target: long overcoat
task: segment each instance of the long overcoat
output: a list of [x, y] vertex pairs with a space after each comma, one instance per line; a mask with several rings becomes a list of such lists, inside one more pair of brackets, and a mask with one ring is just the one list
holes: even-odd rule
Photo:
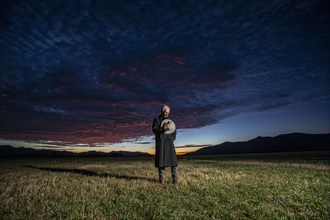
[[164, 133], [165, 131], [161, 125], [162, 122], [165, 118], [161, 115], [157, 116], [159, 117], [154, 118], [152, 126], [153, 133], [155, 134], [155, 150], [156, 148], [155, 157], [155, 167], [171, 167], [176, 166], [178, 165], [176, 153], [174, 145], [174, 141], [176, 138], [176, 130], [174, 133], [170, 134], [166, 134]]

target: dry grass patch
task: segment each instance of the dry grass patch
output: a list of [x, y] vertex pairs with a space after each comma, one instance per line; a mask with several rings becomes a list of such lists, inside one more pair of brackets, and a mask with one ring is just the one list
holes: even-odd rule
[[299, 166], [285, 163], [273, 163], [258, 161], [235, 160], [231, 161], [207, 160], [181, 160], [179, 165], [180, 183], [176, 185], [171, 184], [171, 176], [169, 167], [167, 171], [167, 181], [166, 185], [160, 185], [157, 181], [158, 176], [157, 169], [153, 167], [153, 158], [124, 160], [104, 158], [76, 158], [72, 160], [68, 159], [53, 159], [2, 161], [0, 165], [0, 216], [4, 219], [149, 219], [284, 219], [292, 218], [303, 219], [328, 219], [330, 207], [328, 202], [330, 197], [330, 177], [327, 166], [313, 163]]

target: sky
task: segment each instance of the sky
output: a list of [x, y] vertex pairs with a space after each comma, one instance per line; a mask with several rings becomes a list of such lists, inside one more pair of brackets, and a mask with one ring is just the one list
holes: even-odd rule
[[162, 105], [167, 104], [171, 109], [170, 118], [175, 122], [178, 133], [175, 143], [178, 154], [227, 141], [244, 141], [260, 136], [275, 136], [280, 134], [296, 132], [313, 133], [330, 133], [330, 22], [329, 1], [304, 0], [298, 1], [207, 1], [192, 0], [186, 1], [157, 0], [121, 1], [92, 1], [74, 0], [68, 1], [12, 0], [1, 1], [0, 14], [0, 145], [31, 147], [38, 149], [68, 150], [76, 152], [94, 150], [107, 152], [115, 150], [154, 152], [154, 138], [151, 128], [153, 118], [158, 116]]

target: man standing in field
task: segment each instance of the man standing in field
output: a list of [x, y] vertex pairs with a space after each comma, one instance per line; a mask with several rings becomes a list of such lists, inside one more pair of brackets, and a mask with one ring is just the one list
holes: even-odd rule
[[161, 114], [153, 120], [152, 129], [155, 136], [155, 146], [156, 150], [155, 159], [155, 167], [158, 167], [159, 173], [159, 179], [160, 183], [164, 184], [165, 180], [165, 167], [171, 167], [172, 177], [172, 183], [178, 183], [178, 165], [176, 153], [174, 145], [174, 141], [176, 138], [176, 130], [172, 131], [174, 126], [171, 122], [167, 123], [161, 123], [166, 119], [170, 119], [168, 118], [170, 111], [170, 106], [164, 105], [161, 110]]

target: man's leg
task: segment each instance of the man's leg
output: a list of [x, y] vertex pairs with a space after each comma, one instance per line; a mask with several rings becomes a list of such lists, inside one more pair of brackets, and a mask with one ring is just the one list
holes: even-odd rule
[[164, 183], [165, 181], [165, 167], [159, 167], [159, 181], [160, 183]]
[[172, 178], [172, 182], [174, 183], [178, 183], [179, 179], [178, 167], [176, 165], [175, 167], [171, 167]]

